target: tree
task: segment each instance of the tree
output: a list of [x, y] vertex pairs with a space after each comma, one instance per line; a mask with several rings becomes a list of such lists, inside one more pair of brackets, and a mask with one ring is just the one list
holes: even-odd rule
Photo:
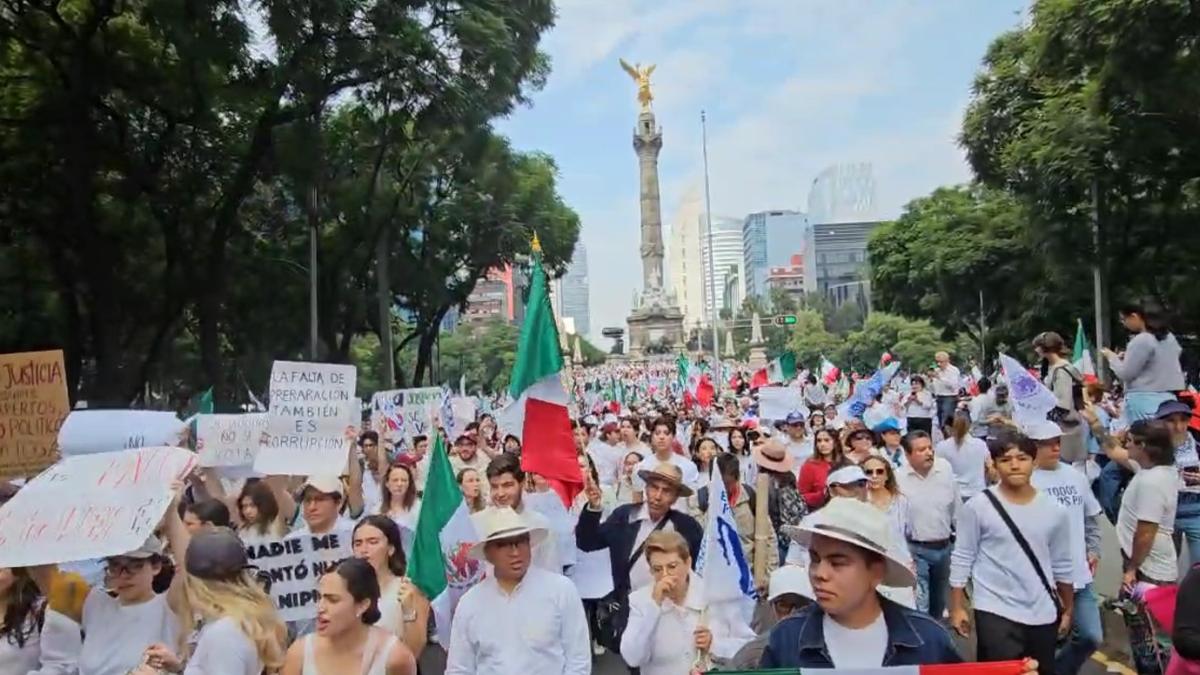
[[949, 347], [940, 340], [940, 332], [926, 320], [915, 320], [882, 312], [873, 312], [866, 320], [862, 329], [847, 336], [837, 352], [838, 362], [842, 367], [863, 372], [871, 372], [877, 367], [884, 352], [889, 353], [911, 370], [922, 371], [933, 363], [935, 352], [942, 350], [949, 351]]
[[835, 358], [840, 339], [826, 330], [823, 318], [814, 310], [802, 310], [796, 313], [797, 322], [792, 328], [788, 345], [796, 357], [798, 367], [806, 367], [812, 370], [819, 370], [822, 357]]

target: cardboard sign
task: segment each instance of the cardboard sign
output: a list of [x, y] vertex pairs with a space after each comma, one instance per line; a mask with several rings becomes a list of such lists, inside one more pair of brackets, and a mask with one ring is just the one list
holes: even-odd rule
[[250, 413], [248, 414], [201, 414], [196, 417], [196, 446], [200, 466], [252, 466], [260, 445], [263, 433], [267, 430], [268, 413]]
[[171, 482], [186, 475], [195, 466], [195, 455], [187, 449], [173, 447], [155, 447], [67, 457], [34, 478], [0, 509], [0, 567], [19, 567], [76, 561], [119, 555], [138, 548], [155, 529], [172, 500]]
[[69, 411], [69, 405], [62, 351], [56, 350], [0, 355], [0, 477], [32, 476], [58, 460], [57, 439], [61, 425]]
[[60, 452], [64, 456], [112, 452], [136, 448], [166, 446], [178, 446], [186, 439], [187, 426], [170, 411], [131, 410], [75, 410], [68, 415], [59, 433], [58, 442]]
[[371, 400], [371, 413], [372, 427], [384, 440], [390, 442], [395, 448], [407, 448], [415, 435], [431, 435], [431, 417], [440, 408], [442, 401], [442, 391], [438, 386], [376, 392]]
[[323, 535], [313, 535], [306, 532], [295, 533], [279, 539], [246, 546], [247, 555], [251, 563], [270, 576], [272, 582], [270, 593], [283, 621], [314, 620], [317, 609], [317, 584], [320, 578], [338, 562], [352, 556], [352, 528], [348, 527]]
[[272, 368], [267, 432], [254, 464], [255, 470], [267, 475], [340, 475], [345, 471], [349, 448], [360, 422], [354, 411], [356, 376], [356, 366], [320, 363], [276, 361]]
[[758, 391], [759, 397], [759, 420], [784, 421], [789, 414], [797, 412], [807, 417], [808, 409], [803, 403], [801, 390], [794, 387], [772, 386], [768, 387], [760, 387]]

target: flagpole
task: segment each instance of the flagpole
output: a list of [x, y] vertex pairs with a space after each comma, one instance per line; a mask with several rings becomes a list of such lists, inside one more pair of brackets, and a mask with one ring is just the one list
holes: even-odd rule
[[[713, 365], [717, 367], [720, 362], [717, 321], [718, 317], [718, 307], [716, 297], [714, 263], [715, 253], [713, 245], [713, 239], [707, 146], [706, 113], [702, 108], [701, 112], [702, 134], [702, 145], [705, 195], [705, 206], [708, 252], [708, 262], [710, 313], [710, 318], [712, 333]], [[719, 396], [721, 382], [714, 382], [715, 396]]]

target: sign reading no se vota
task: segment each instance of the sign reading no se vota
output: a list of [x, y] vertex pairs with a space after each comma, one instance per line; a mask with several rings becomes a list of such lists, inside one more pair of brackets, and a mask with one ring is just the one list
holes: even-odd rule
[[317, 606], [317, 585], [320, 577], [342, 560], [352, 555], [352, 530], [348, 527], [323, 535], [313, 535], [307, 532], [294, 533], [285, 537], [246, 546], [247, 556], [252, 564], [271, 578], [270, 593], [283, 621], [297, 621], [315, 618]]
[[267, 429], [268, 413], [249, 413], [247, 414], [201, 414], [196, 417], [196, 446], [200, 466], [252, 466], [258, 452], [263, 432]]
[[55, 350], [0, 355], [0, 477], [29, 476], [37, 473], [58, 460], [56, 440], [63, 421], [69, 411], [69, 401], [66, 385], [62, 351]]
[[270, 388], [270, 406], [265, 436], [254, 463], [254, 470], [264, 474], [291, 475], [342, 474], [346, 466], [350, 441], [346, 436], [359, 425], [357, 400], [354, 396], [356, 384], [356, 368], [352, 365], [276, 361], [272, 368]]

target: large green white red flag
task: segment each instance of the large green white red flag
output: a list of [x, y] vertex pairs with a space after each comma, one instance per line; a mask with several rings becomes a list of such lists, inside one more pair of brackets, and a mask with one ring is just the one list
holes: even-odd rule
[[1073, 364], [1083, 377], [1086, 382], [1092, 382], [1097, 380], [1097, 373], [1091, 347], [1087, 339], [1081, 319], [1077, 319], [1077, 332], [1075, 338], [1072, 360]]
[[524, 471], [540, 474], [570, 508], [575, 497], [583, 490], [583, 477], [578, 464], [568, 409], [569, 397], [562, 385], [561, 372], [565, 367], [550, 299], [546, 275], [542, 265], [540, 245], [535, 235], [533, 242], [530, 288], [509, 390], [514, 400], [502, 416], [507, 429], [522, 440], [521, 466]]

